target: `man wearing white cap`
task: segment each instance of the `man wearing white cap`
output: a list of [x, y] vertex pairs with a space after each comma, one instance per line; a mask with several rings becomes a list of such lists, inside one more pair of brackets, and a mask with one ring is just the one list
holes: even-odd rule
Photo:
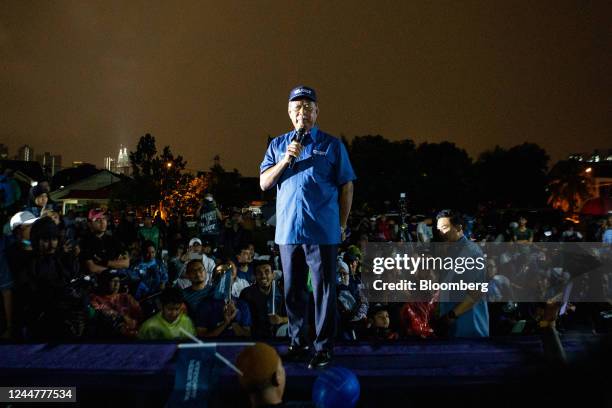
[[201, 260], [206, 272], [206, 280], [205, 285], [208, 285], [210, 279], [213, 275], [216, 264], [214, 260], [202, 252], [202, 241], [198, 238], [192, 238], [189, 242], [188, 250], [180, 259], [185, 263], [179, 274], [176, 284], [182, 289], [188, 288], [191, 284], [191, 281], [185, 277], [186, 265], [190, 260], [195, 259]]

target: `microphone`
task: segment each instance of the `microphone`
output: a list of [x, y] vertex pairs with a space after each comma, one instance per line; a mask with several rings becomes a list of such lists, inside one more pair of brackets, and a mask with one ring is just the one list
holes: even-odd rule
[[[302, 144], [306, 134], [306, 130], [305, 128], [301, 128], [299, 129], [298, 129], [292, 141], [296, 141], [300, 144]], [[288, 167], [292, 170], [294, 166], [296, 161], [296, 157], [292, 156], [291, 157], [290, 162]]]

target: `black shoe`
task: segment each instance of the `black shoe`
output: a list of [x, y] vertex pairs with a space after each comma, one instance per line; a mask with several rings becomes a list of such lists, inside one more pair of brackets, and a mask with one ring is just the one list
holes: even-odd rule
[[287, 353], [282, 356], [282, 360], [286, 362], [306, 362], [310, 356], [310, 348], [307, 346], [299, 346], [293, 345], [288, 347]]
[[326, 366], [331, 362], [332, 356], [330, 351], [317, 351], [311, 360], [308, 367], [310, 369], [317, 369], [322, 368]]

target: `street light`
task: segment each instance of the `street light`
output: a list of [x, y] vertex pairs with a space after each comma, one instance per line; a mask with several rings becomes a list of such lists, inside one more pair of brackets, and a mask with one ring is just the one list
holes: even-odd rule
[[167, 162], [166, 165], [169, 170], [172, 166], [172, 162]]

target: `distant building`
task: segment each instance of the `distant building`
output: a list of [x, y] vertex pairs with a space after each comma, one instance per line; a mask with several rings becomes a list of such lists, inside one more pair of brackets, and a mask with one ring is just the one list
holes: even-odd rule
[[129, 154], [127, 148], [121, 145], [117, 159], [116, 166], [116, 172], [122, 174], [129, 175], [131, 166], [130, 165]]
[[62, 155], [53, 155], [49, 152], [46, 152], [42, 155], [36, 155], [36, 161], [41, 164], [43, 168], [48, 175], [53, 176], [59, 171], [61, 170], [62, 162]]
[[109, 204], [114, 191], [119, 187], [121, 182], [128, 178], [111, 172], [107, 170], [101, 170], [93, 174], [77, 181], [69, 185], [63, 186], [56, 190], [50, 193], [50, 198], [54, 201], [62, 204], [62, 210], [65, 214], [69, 209], [81, 210], [85, 210], [92, 207], [107, 207]]
[[612, 162], [612, 149], [597, 149], [592, 152], [582, 153], [574, 153], [569, 155], [568, 159], [572, 160], [576, 160], [582, 162], [592, 163], [607, 162]]
[[109, 156], [104, 158], [104, 169], [108, 170], [112, 172], [117, 172], [117, 164], [116, 160], [112, 157]]
[[26, 144], [26, 145], [21, 146], [18, 150], [18, 154], [16, 155], [15, 160], [22, 161], [34, 161], [34, 151], [32, 147]]

